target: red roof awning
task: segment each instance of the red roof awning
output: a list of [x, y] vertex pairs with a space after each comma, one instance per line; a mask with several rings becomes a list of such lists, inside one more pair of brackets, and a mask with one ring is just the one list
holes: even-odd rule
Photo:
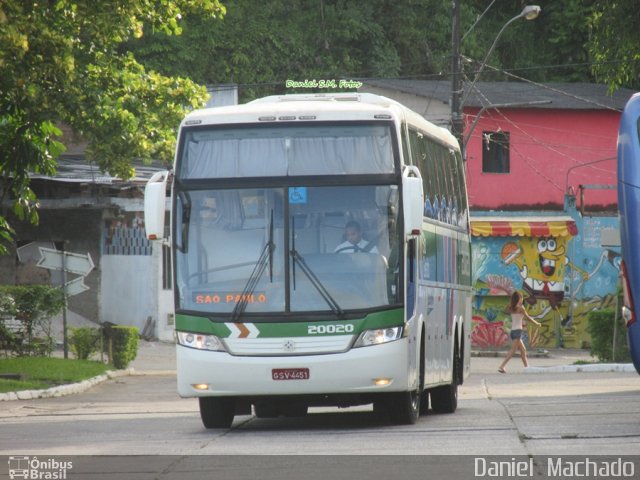
[[473, 236], [496, 236], [500, 237], [515, 236], [540, 237], [558, 237], [575, 236], [578, 232], [575, 221], [569, 217], [477, 217], [471, 219], [471, 232]]

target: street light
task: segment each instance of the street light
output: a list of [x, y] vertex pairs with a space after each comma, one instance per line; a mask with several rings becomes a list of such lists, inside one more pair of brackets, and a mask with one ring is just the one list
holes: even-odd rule
[[462, 100], [461, 105], [462, 106], [470, 93], [483, 70], [501, 35], [510, 24], [522, 18], [528, 20], [532, 20], [536, 19], [541, 11], [541, 8], [537, 5], [528, 5], [523, 8], [521, 13], [512, 18], [507, 22], [504, 25], [498, 33], [493, 42], [488, 52], [480, 66], [465, 96]]
[[452, 36], [453, 46], [452, 50], [453, 62], [453, 78], [452, 99], [451, 103], [452, 111], [452, 132], [460, 142], [464, 150], [462, 112], [463, 106], [469, 94], [473, 89], [500, 37], [506, 28], [512, 23], [522, 18], [529, 20], [533, 20], [539, 16], [541, 9], [539, 5], [528, 5], [524, 7], [521, 13], [507, 21], [498, 33], [472, 81], [466, 95], [462, 98], [463, 90], [460, 62], [460, 41], [459, 30], [460, 0], [454, 0], [453, 23], [453, 32]]

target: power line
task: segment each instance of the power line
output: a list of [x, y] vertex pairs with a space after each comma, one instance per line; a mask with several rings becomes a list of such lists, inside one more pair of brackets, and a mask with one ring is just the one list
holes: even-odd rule
[[[539, 88], [549, 90], [567, 97], [600, 107], [601, 108], [621, 112], [621, 110], [607, 105], [602, 104], [594, 100], [578, 96], [550, 86], [551, 85], [536, 82], [500, 69], [487, 64], [486, 66], [498, 73], [502, 73], [508, 76], [516, 79], [522, 82], [530, 84], [539, 87]], [[476, 85], [476, 91], [478, 90]]]
[[[630, 60], [610, 60], [606, 61], [543, 65], [506, 69], [486, 65], [486, 67], [491, 69], [498, 73], [502, 73], [522, 81], [534, 82], [518, 76], [512, 72], [558, 69], [562, 68], [585, 67], [591, 67], [603, 65], [611, 65], [625, 63], [629, 63]], [[416, 73], [396, 76], [391, 78], [398, 80], [428, 80], [432, 79], [449, 80], [453, 73], [446, 71], [431, 73]], [[390, 77], [367, 76], [366, 74], [371, 69], [363, 69], [363, 70], [337, 75], [322, 73], [315, 76], [320, 77], [328, 77], [352, 78], [360, 81], [375, 80], [381, 80]], [[241, 83], [234, 83], [239, 87], [261, 87], [282, 85], [286, 79], [261, 82]], [[421, 62], [414, 62], [399, 65], [401, 69], [407, 68], [413, 66], [427, 65], [432, 62], [426, 61]], [[468, 57], [464, 56], [465, 60], [476, 61]], [[640, 62], [640, 59], [630, 61], [634, 62]]]
[[[566, 158], [575, 164], [574, 166], [569, 168], [568, 171], [572, 170], [572, 169], [590, 165], [591, 162], [584, 163], [570, 155], [565, 153], [542, 141], [524, 130], [517, 124], [497, 108], [493, 110], [502, 117], [502, 119], [536, 144], [562, 157]], [[531, 163], [532, 159], [520, 153], [520, 156], [524, 159], [526, 164], [540, 176], [557, 188], [563, 191], [559, 186], [559, 185], [552, 180], [538, 169]], [[593, 167], [594, 169], [611, 175], [612, 171]], [[478, 92], [487, 102], [488, 100], [482, 92]], [[517, 148], [513, 150], [517, 152]], [[490, 138], [489, 141], [493, 141]]]

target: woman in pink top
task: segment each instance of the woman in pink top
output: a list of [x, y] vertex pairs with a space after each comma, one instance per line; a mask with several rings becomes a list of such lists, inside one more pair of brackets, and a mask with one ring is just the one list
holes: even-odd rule
[[525, 367], [529, 366], [526, 353], [526, 348], [522, 340], [523, 324], [524, 320], [529, 321], [538, 326], [542, 325], [528, 314], [523, 306], [523, 297], [520, 292], [516, 291], [512, 294], [507, 313], [511, 313], [511, 330], [510, 335], [513, 342], [511, 348], [506, 357], [498, 369], [499, 373], [506, 373], [505, 366], [515, 353], [516, 349], [519, 349], [521, 358]]

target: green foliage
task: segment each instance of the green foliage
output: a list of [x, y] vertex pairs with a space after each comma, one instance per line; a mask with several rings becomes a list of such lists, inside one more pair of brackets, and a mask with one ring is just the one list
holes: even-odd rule
[[[203, 84], [239, 84], [241, 101], [249, 100], [261, 95], [290, 92], [283, 87], [286, 80], [394, 77], [415, 78], [446, 78], [451, 70], [451, 40], [452, 12], [451, 3], [438, 0], [372, 0], [367, 2], [316, 0], [276, 0], [266, 3], [255, 0], [228, 0], [225, 22], [215, 22], [197, 15], [185, 18], [183, 35], [179, 37], [156, 34], [130, 40], [126, 46], [146, 67], [168, 75], [178, 75], [187, 71], [191, 79]], [[588, 44], [591, 33], [589, 19], [592, 14], [594, 0], [566, 0], [562, 2], [542, 0], [542, 15], [535, 21], [519, 20], [505, 30], [489, 60], [482, 79], [505, 80], [504, 74], [492, 75], [492, 68], [514, 70], [521, 76], [537, 81], [592, 81]], [[504, 24], [522, 11], [523, 3], [519, 0], [502, 0], [491, 7], [475, 26], [471, 28], [488, 6], [486, 0], [463, 0], [461, 4], [461, 35], [468, 33], [461, 45], [463, 56], [481, 62]], [[465, 74], [472, 78], [479, 63], [465, 63]]]
[[638, 26], [640, 22], [640, 10], [636, 1], [621, 1], [613, 2], [601, 0], [594, 2], [593, 12], [590, 19], [590, 25], [592, 32], [588, 47], [593, 59], [597, 62], [594, 67], [594, 71], [598, 80], [606, 82], [614, 89], [621, 86], [640, 88], [640, 30]]
[[81, 360], [72, 360], [56, 358], [34, 357], [18, 358], [0, 359], [0, 373], [16, 373], [21, 375], [21, 380], [0, 380], [0, 392], [5, 392], [32, 389], [41, 389], [63, 384], [79, 382], [103, 374], [111, 367], [100, 362]]
[[90, 356], [98, 351], [100, 347], [101, 332], [99, 329], [88, 327], [77, 327], [79, 328], [70, 327], [69, 345], [76, 358], [82, 360], [87, 360]]
[[[182, 30], [182, 16], [197, 14], [204, 18], [217, 18], [226, 12], [218, 0], [130, 0], [126, 2], [115, 0], [54, 0], [47, 2], [28, 0], [3, 0], [0, 4], [0, 202], [10, 199], [17, 217], [37, 224], [37, 200], [29, 185], [29, 172], [52, 174], [56, 171], [56, 159], [65, 147], [59, 142], [60, 130], [54, 126], [61, 122], [66, 123], [89, 142], [87, 156], [105, 171], [126, 179], [134, 175], [129, 162], [134, 159], [171, 161], [176, 128], [187, 109], [202, 105], [205, 99], [205, 90], [186, 78], [168, 78], [146, 70], [121, 48], [123, 42], [142, 36], [146, 30], [178, 35]], [[6, 219], [0, 216], [0, 241], [8, 241], [13, 232]]]
[[109, 329], [109, 337], [111, 344], [111, 363], [118, 369], [124, 369], [136, 358], [138, 347], [138, 338], [139, 334], [136, 327], [124, 326], [114, 326]]
[[609, 361], [624, 362], [630, 361], [630, 356], [628, 346], [626, 340], [626, 328], [619, 314], [618, 319], [616, 342], [616, 359], [613, 354], [614, 326], [615, 311], [609, 309], [590, 312], [588, 318], [587, 331], [591, 337], [591, 354], [598, 357], [599, 360], [605, 362]]
[[293, 92], [285, 89], [285, 80], [361, 78], [366, 77], [396, 77], [400, 75], [437, 74], [447, 69], [450, 63], [451, 20], [449, 3], [438, 0], [391, 2], [387, 0], [373, 0], [365, 2], [314, 0], [276, 0], [265, 3], [254, 0], [230, 0], [225, 3], [227, 10], [224, 22], [216, 22], [196, 16], [186, 17], [183, 36], [179, 37], [156, 34], [132, 40], [126, 45], [146, 67], [168, 75], [177, 75], [187, 71], [191, 79], [203, 84], [241, 84], [241, 101], [268, 94]]
[[[64, 305], [64, 294], [60, 288], [43, 285], [30, 285], [28, 286], [0, 286], [0, 348], [5, 349], [5, 355], [10, 354], [20, 356], [51, 354], [54, 347], [54, 340], [51, 330], [51, 318], [61, 312]], [[10, 321], [14, 321], [12, 327], [8, 325]]]

